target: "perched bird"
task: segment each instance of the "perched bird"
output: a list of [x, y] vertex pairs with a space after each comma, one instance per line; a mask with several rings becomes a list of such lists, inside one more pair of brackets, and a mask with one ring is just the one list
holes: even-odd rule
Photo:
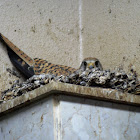
[[102, 66], [100, 62], [97, 58], [89, 57], [87, 58], [85, 58], [82, 62], [80, 68], [82, 71], [94, 69], [92, 68], [99, 68], [97, 69], [102, 71], [103, 70]]
[[[9, 57], [14, 66], [21, 72], [22, 72], [25, 77], [29, 78], [34, 75], [37, 75], [45, 73], [46, 74], [52, 74], [56, 76], [58, 76], [62, 75], [67, 76], [75, 72], [77, 69], [71, 67], [60, 65], [53, 64], [48, 62], [48, 61], [42, 59], [36, 58], [33, 59], [31, 58], [17, 47], [3, 35], [0, 32], [0, 38], [6, 45]], [[91, 69], [97, 67], [102, 70], [102, 67], [98, 59], [94, 58], [88, 58], [84, 59], [80, 67], [80, 69], [84, 70], [89, 69]]]
[[16, 68], [22, 72], [25, 77], [30, 78], [31, 76], [40, 74], [45, 73], [45, 74], [47, 73], [52, 74], [58, 76], [63, 75], [65, 76], [70, 74], [77, 70], [76, 69], [71, 67], [61, 65], [57, 65], [50, 63], [47, 61], [42, 59], [36, 58], [33, 59], [31, 58], [21, 50], [17, 47], [3, 35], [0, 32], [0, 38], [6, 45], [9, 57], [11, 61]]

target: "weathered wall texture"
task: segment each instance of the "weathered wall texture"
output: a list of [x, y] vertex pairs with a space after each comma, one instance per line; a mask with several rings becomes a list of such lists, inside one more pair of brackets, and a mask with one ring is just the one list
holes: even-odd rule
[[105, 0], [107, 1], [101, 0], [83, 0], [82, 26], [83, 32], [83, 57], [92, 56], [98, 57], [101, 61], [105, 69], [106, 68], [112, 68], [119, 65], [123, 65], [126, 70], [132, 65], [136, 68], [136, 70], [140, 75], [140, 68], [139, 64], [140, 60], [140, 9], [140, 1], [136, 0]]
[[53, 110], [53, 102], [52, 98], [47, 98], [49, 99], [46, 99], [31, 105], [27, 107], [25, 107], [21, 109], [7, 115], [2, 118], [0, 118], [0, 139], [3, 140], [42, 140], [46, 140], [43, 138], [47, 138], [47, 140], [53, 140], [54, 138], [54, 134], [53, 129], [54, 131]]
[[[96, 57], [100, 59], [105, 69], [113, 68], [119, 65], [123, 65], [126, 71], [133, 64], [137, 71], [140, 75], [139, 63], [140, 59], [139, 52], [140, 54], [140, 34], [139, 36], [140, 28], [140, 1], [136, 0], [113, 0], [115, 1], [109, 0], [70, 0], [24, 0], [25, 1], [17, 0], [0, 0], [0, 32], [2, 33], [27, 54], [33, 58], [37, 57], [45, 59], [53, 63], [62, 64], [78, 68], [83, 58], [91, 56]], [[8, 67], [12, 67], [6, 52], [5, 46], [0, 43], [0, 73], [1, 77], [5, 75], [5, 69]], [[0, 82], [3, 82], [7, 87], [9, 82], [1, 80]], [[0, 90], [3, 88], [7, 88], [0, 85]]]
[[73, 98], [66, 96], [61, 96], [60, 99], [60, 112], [61, 122], [60, 120], [61, 126], [61, 140], [134, 140], [132, 139], [139, 140], [140, 138], [140, 125], [139, 127], [140, 120], [139, 115], [140, 117], [140, 109], [137, 107], [123, 105], [113, 103], [109, 103], [101, 101], [85, 99], [86, 98], [82, 99], [74, 97]]
[[37, 140], [96, 140], [140, 140], [140, 108], [138, 107], [126, 105], [112, 103], [76, 97], [72, 97], [60, 95], [61, 96], [55, 96], [52, 98], [45, 99], [29, 106], [14, 112], [12, 112], [6, 116], [0, 119], [0, 132], [1, 140], [32, 140], [30, 139]]

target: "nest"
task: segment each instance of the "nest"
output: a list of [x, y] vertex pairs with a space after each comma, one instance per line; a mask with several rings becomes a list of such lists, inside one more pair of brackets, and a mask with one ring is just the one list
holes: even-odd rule
[[7, 100], [15, 98], [17, 96], [19, 96], [26, 93], [27, 92], [35, 89], [48, 83], [53, 80], [53, 81], [67, 83], [79, 85], [83, 86], [94, 87], [98, 87], [115, 89], [120, 91], [125, 92], [139, 94], [139, 83], [136, 72], [135, 72], [132, 68], [128, 74], [122, 69], [118, 68], [117, 69], [112, 71], [108, 70], [106, 70], [102, 71], [97, 68], [93, 69], [84, 71], [78, 70], [72, 74], [68, 76], [56, 76], [52, 74], [47, 74], [35, 75], [24, 82], [23, 83], [19, 83], [19, 79], [18, 81], [17, 79], [10, 89], [6, 90], [2, 92], [2, 98], [3, 100]]

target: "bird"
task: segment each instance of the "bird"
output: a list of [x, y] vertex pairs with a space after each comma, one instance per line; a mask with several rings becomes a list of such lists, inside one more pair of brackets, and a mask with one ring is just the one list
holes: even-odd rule
[[92, 57], [88, 57], [84, 59], [81, 64], [79, 69], [83, 71], [90, 70], [94, 68], [98, 68], [98, 70], [103, 71], [103, 68], [100, 61], [99, 60], [99, 59]]
[[[27, 78], [29, 78], [33, 76], [33, 75], [46, 74], [51, 74], [57, 76], [62, 76], [60, 75], [67, 76], [68, 76], [78, 70], [77, 69], [68, 66], [53, 64], [45, 60], [39, 58], [35, 58], [33, 59], [26, 54], [20, 49], [15, 45], [7, 38], [1, 33], [0, 34], [0, 38], [3, 43], [6, 44], [7, 49], [9, 57], [14, 66]], [[91, 69], [97, 67], [102, 70], [102, 66], [99, 60], [96, 58], [88, 57], [90, 58], [85, 58], [82, 62], [80, 67], [79, 68], [79, 69], [84, 70]]]

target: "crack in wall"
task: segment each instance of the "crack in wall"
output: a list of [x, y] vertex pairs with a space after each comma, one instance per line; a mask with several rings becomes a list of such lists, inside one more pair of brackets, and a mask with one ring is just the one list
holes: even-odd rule
[[130, 119], [131, 115], [129, 111], [128, 119], [128, 123], [124, 132], [125, 133], [123, 133], [125, 138], [127, 139], [128, 137], [128, 132], [130, 125], [129, 127], [130, 121]]

